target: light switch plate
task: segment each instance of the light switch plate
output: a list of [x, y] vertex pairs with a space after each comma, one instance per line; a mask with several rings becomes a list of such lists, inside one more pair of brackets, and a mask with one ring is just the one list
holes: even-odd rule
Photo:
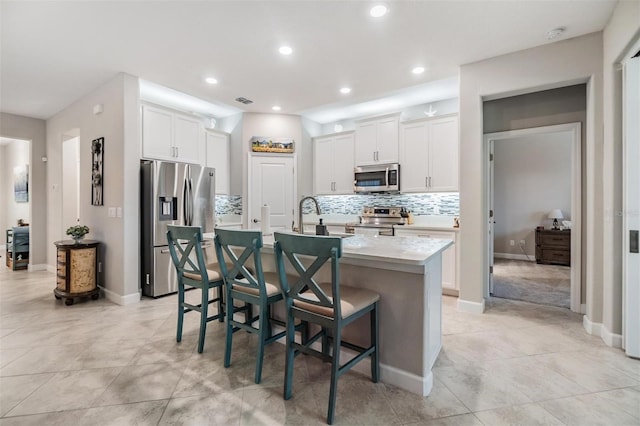
[[116, 217], [121, 218], [122, 216], [122, 207], [117, 207], [116, 210]]
[[116, 217], [116, 208], [114, 207], [109, 207], [108, 210], [108, 217], [112, 218], [115, 217]]

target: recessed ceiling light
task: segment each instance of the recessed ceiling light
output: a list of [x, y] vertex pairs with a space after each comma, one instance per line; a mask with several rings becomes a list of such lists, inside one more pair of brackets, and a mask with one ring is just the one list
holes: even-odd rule
[[425, 69], [424, 67], [418, 66], [419, 67], [415, 67], [412, 69], [412, 73], [416, 74], [420, 74], [424, 73]]
[[205, 82], [213, 85], [218, 83], [217, 79], [216, 79], [212, 77], [207, 77], [206, 79], [205, 77]]
[[340, 89], [340, 92], [343, 94], [347, 94], [351, 92], [351, 88], [347, 87], [344, 87]]
[[370, 15], [375, 18], [378, 18], [384, 16], [387, 12], [387, 7], [383, 5], [380, 4], [375, 6], [370, 9]]
[[276, 111], [280, 111], [281, 109], [281, 107], [276, 105], [275, 104], [272, 108], [272, 110]]
[[279, 52], [284, 55], [291, 55], [293, 51], [291, 47], [289, 46], [282, 46], [279, 48]]
[[556, 38], [563, 34], [566, 30], [566, 28], [564, 27], [560, 27], [547, 31], [545, 35], [546, 39], [551, 40]]

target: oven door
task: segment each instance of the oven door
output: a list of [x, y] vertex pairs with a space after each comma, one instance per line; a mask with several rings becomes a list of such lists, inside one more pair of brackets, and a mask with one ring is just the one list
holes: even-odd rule
[[354, 168], [354, 192], [359, 193], [386, 192], [399, 192], [399, 164], [384, 165], [365, 167], [358, 167]]

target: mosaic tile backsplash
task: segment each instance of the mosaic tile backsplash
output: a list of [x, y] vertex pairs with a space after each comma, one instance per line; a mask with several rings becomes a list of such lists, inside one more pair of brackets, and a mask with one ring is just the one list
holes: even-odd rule
[[217, 215], [229, 214], [242, 215], [242, 196], [215, 195], [215, 209]]
[[[405, 194], [370, 194], [323, 196], [317, 197], [322, 213], [327, 214], [348, 214], [359, 215], [365, 206], [395, 206], [404, 207], [413, 212], [414, 215], [434, 215], [459, 216], [459, 195], [456, 191], [452, 193], [427, 193]], [[242, 196], [236, 196], [216, 195], [216, 214], [229, 214], [242, 215]], [[315, 210], [312, 203], [305, 203], [304, 214], [314, 214]]]
[[[322, 213], [327, 214], [348, 214], [359, 215], [365, 206], [372, 206], [389, 207], [394, 206], [405, 207], [415, 215], [434, 215], [459, 216], [459, 193], [456, 192], [452, 193], [427, 193], [405, 194], [363, 194], [353, 195], [319, 196], [317, 197]], [[304, 210], [305, 214], [315, 213], [312, 203], [305, 203]]]

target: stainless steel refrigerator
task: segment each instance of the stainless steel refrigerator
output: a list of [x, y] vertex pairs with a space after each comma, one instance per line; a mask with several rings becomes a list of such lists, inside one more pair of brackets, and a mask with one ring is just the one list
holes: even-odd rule
[[[141, 166], [141, 244], [142, 274], [141, 279], [142, 295], [156, 297], [177, 292], [177, 276], [169, 253], [166, 235], [168, 225], [201, 226], [204, 233], [214, 232], [215, 216], [215, 176], [214, 169], [197, 165], [157, 161], [142, 161]], [[211, 242], [204, 245], [211, 246]]]

